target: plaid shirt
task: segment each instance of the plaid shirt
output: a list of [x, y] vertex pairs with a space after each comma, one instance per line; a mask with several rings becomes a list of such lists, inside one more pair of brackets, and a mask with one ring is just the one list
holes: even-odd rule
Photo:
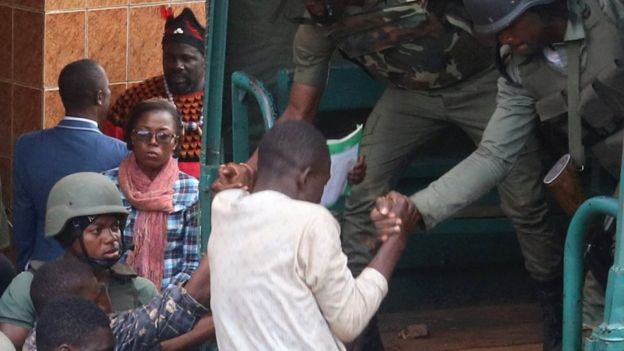
[[[200, 259], [200, 218], [198, 180], [180, 171], [179, 176], [174, 185], [173, 205], [174, 209], [167, 221], [167, 241], [164, 254], [164, 266], [161, 287], [163, 289], [173, 284], [178, 284], [187, 281], [198, 266]], [[133, 233], [134, 224], [138, 214], [138, 210], [132, 206], [123, 193], [121, 193], [123, 203], [130, 213], [123, 233], [125, 246], [130, 248], [133, 243]], [[118, 174], [118, 168], [103, 172], [119, 187]]]
[[[110, 314], [110, 324], [115, 340], [115, 351], [128, 351], [161, 350], [160, 342], [186, 333], [191, 330], [197, 320], [207, 313], [208, 309], [197, 302], [182, 288], [176, 286], [172, 286], [164, 290], [163, 295], [153, 298], [147, 305], [128, 311]], [[23, 351], [36, 351], [36, 325], [27, 338], [23, 347]]]

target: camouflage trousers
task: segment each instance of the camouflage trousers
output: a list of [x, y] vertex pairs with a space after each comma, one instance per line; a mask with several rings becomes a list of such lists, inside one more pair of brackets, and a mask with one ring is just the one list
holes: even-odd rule
[[[362, 183], [353, 187], [351, 195], [347, 200], [342, 227], [342, 238], [343, 248], [349, 259], [349, 266], [356, 275], [373, 259], [371, 250], [375, 245], [375, 235], [369, 215], [376, 198], [392, 189], [396, 184], [404, 167], [412, 160], [412, 156], [420, 147], [436, 138], [444, 138], [444, 130], [451, 124], [461, 128], [475, 144], [479, 143], [484, 130], [495, 107], [496, 84], [498, 72], [492, 70], [451, 88], [429, 91], [410, 91], [388, 87], [370, 115], [365, 127], [361, 150], [367, 161], [367, 175]], [[540, 160], [537, 139], [533, 137], [516, 163], [511, 173], [498, 186], [502, 210], [513, 222], [524, 258], [526, 268], [535, 280], [546, 281], [557, 278], [561, 273], [563, 238], [561, 231], [557, 231], [549, 218], [541, 179], [543, 168]]]

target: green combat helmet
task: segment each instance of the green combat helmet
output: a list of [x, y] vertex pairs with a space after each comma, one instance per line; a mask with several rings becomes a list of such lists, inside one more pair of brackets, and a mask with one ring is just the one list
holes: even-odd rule
[[[111, 266], [117, 261], [96, 259], [89, 257], [86, 251], [82, 237], [82, 233], [87, 226], [93, 222], [98, 215], [108, 214], [116, 215], [119, 219], [121, 229], [125, 223], [128, 213], [122, 202], [120, 193], [112, 181], [103, 175], [91, 172], [81, 172], [66, 176], [57, 182], [50, 191], [47, 204], [45, 222], [45, 238], [56, 238], [65, 248], [71, 245], [78, 238], [87, 261], [98, 266], [107, 268]], [[120, 237], [120, 256], [125, 252], [122, 238]]]
[[538, 5], [542, 5], [551, 3], [555, 0], [464, 0], [465, 9], [473, 22], [474, 30], [481, 35], [495, 35], [507, 27], [517, 18], [530, 8]]

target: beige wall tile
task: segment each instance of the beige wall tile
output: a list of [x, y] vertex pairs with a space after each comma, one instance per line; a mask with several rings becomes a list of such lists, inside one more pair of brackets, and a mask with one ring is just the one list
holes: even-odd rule
[[24, 133], [29, 131], [41, 129], [43, 125], [42, 122], [42, 106], [43, 92], [40, 90], [23, 87], [15, 85], [13, 88], [13, 136], [14, 140]]
[[12, 84], [3, 82], [0, 82], [0, 106], [4, 106], [1, 114], [0, 112], [0, 157], [11, 157], [12, 153], [12, 102]]
[[43, 48], [44, 26], [44, 14], [14, 9], [14, 19], [13, 51], [13, 78], [17, 81], [29, 85], [38, 87], [42, 85], [43, 69]]
[[41, 11], [43, 11], [45, 6], [45, 0], [14, 0], [13, 2], [13, 6]]
[[169, 2], [170, 1], [162, 0], [130, 0], [129, 3], [132, 4], [146, 4], [150, 3], [159, 4], [168, 4]]
[[11, 192], [11, 169], [12, 171], [11, 164], [11, 158], [5, 157], [0, 157], [0, 177], [2, 184], [2, 199], [5, 206], [10, 206]]
[[113, 84], [109, 86], [109, 87], [111, 91], [111, 105], [115, 102], [120, 95], [127, 89], [127, 84], [125, 83], [121, 83], [119, 84]]
[[45, 3], [45, 8], [46, 12], [48, 11], [61, 10], [84, 9], [86, 5], [86, 0], [46, 0]]
[[88, 57], [97, 61], [106, 69], [110, 82], [117, 82], [126, 81], [126, 64], [127, 42], [127, 8], [120, 8], [120, 9], [89, 11], [87, 15], [88, 21]]
[[92, 8], [112, 7], [119, 6], [124, 6], [128, 4], [129, 0], [87, 0], [87, 8], [91, 9]]
[[128, 76], [128, 80], [142, 80], [157, 75], [162, 74], [162, 53], [161, 42], [165, 23], [160, 14], [159, 6], [152, 6], [148, 7], [130, 8], [129, 39]]
[[45, 101], [44, 104], [44, 128], [50, 128], [55, 126], [59, 122], [63, 119], [64, 115], [64, 108], [58, 90], [52, 90], [50, 91], [45, 91], [44, 96]]
[[46, 25], [45, 29], [46, 33], [45, 52], [45, 73], [44, 86], [48, 88], [57, 86], [57, 81], [59, 73], [64, 66], [74, 61], [85, 57], [85, 21], [86, 11], [74, 12], [51, 14], [46, 15]]
[[1, 6], [0, 9], [0, 78], [12, 79], [12, 12], [12, 8]]
[[206, 22], [206, 18], [205, 3], [203, 2], [183, 2], [179, 3], [173, 3], [172, 6], [174, 8], [176, 16], [182, 12], [183, 8], [187, 7], [191, 9], [202, 26], [205, 26]]

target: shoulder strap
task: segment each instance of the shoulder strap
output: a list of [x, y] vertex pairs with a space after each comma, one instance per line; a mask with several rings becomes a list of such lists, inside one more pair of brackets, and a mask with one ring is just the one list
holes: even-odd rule
[[580, 78], [580, 52], [581, 40], [576, 40], [569, 43], [567, 48], [568, 62], [567, 92], [568, 116], [568, 146], [572, 158], [578, 167], [583, 168], [585, 163], [585, 155], [582, 140], [581, 117], [579, 112]]

